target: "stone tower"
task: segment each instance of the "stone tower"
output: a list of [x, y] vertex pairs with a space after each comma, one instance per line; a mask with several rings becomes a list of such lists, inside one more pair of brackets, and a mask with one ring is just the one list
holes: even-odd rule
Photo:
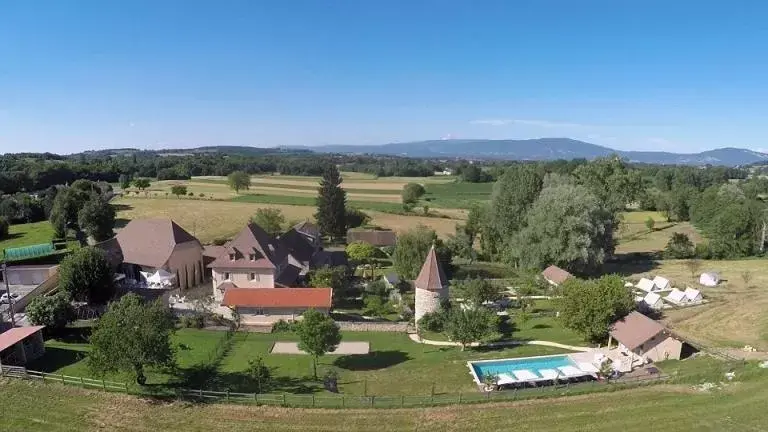
[[425, 314], [434, 312], [438, 310], [441, 300], [448, 299], [449, 295], [448, 284], [448, 280], [439, 262], [433, 245], [429, 252], [418, 276], [414, 282], [415, 288], [415, 318], [416, 324]]

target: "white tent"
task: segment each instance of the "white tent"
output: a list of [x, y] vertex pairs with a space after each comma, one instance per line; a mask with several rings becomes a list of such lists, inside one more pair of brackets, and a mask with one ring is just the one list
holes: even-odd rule
[[641, 278], [639, 282], [638, 282], [636, 286], [637, 288], [646, 292], [651, 292], [657, 290], [657, 288], [654, 282], [653, 281], [646, 278]]
[[658, 289], [659, 290], [667, 290], [671, 288], [670, 281], [667, 279], [661, 276], [656, 276], [653, 280], [654, 283]]
[[686, 293], [676, 288], [675, 287], [664, 299], [674, 304], [679, 305], [686, 303], [689, 301], [686, 295]]
[[170, 286], [175, 276], [171, 273], [163, 269], [159, 269], [153, 274], [147, 278], [147, 283], [162, 286]]
[[684, 293], [686, 297], [689, 302], [694, 303], [700, 302], [704, 299], [703, 298], [699, 290], [694, 289], [689, 287], [687, 287]]
[[649, 308], [657, 310], [663, 308], [663, 302], [660, 295], [653, 293], [648, 293], [643, 300]]
[[705, 272], [700, 275], [700, 284], [704, 286], [712, 287], [717, 285], [720, 280], [718, 274], [713, 272]]

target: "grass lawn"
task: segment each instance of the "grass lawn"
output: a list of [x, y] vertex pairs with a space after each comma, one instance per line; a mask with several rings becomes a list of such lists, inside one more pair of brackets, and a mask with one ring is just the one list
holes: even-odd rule
[[50, 243], [53, 238], [54, 234], [52, 226], [49, 221], [42, 221], [40, 222], [21, 224], [14, 224], [9, 227], [9, 236], [0, 242], [0, 258], [3, 257], [3, 249], [10, 248], [46, 243]]
[[[436, 393], [454, 393], [476, 391], [466, 366], [466, 360], [555, 354], [567, 351], [548, 347], [523, 346], [500, 349], [460, 351], [458, 347], [439, 347], [416, 344], [405, 333], [343, 332], [343, 341], [369, 341], [372, 352], [367, 355], [325, 356], [320, 359], [318, 369], [321, 374], [330, 367], [339, 372], [339, 387], [343, 394], [354, 395], [429, 395], [433, 385]], [[230, 347], [220, 356], [213, 356], [216, 344], [224, 337], [224, 332], [187, 329], [177, 331], [174, 340], [177, 347], [178, 371], [151, 370], [147, 375], [149, 384], [161, 391], [177, 386], [197, 388], [251, 392], [255, 385], [245, 373], [249, 360], [261, 356], [273, 372], [274, 383], [269, 392], [307, 393], [324, 391], [318, 383], [312, 379], [311, 357], [306, 355], [269, 354], [272, 344], [277, 341], [296, 341], [296, 336], [290, 333], [267, 334], [242, 332], [235, 334]], [[47, 341], [47, 355], [28, 366], [32, 370], [39, 370], [75, 376], [94, 377], [85, 364], [88, 345], [71, 337], [64, 341]], [[116, 374], [106, 378], [118, 381], [129, 381], [128, 375]]]
[[474, 183], [459, 182], [455, 183], [426, 184], [426, 193], [423, 199], [428, 200], [428, 204], [433, 207], [461, 208], [466, 209], [471, 208], [476, 202], [485, 203], [489, 202], [493, 186], [493, 183]]
[[[623, 220], [616, 235], [617, 245], [616, 254], [641, 253], [654, 253], [663, 251], [673, 233], [685, 233], [695, 245], [705, 240], [689, 222], [667, 222], [660, 212], [644, 211], [632, 211], [623, 213]], [[648, 230], [645, 224], [649, 217], [655, 221], [654, 230]]]
[[762, 431], [766, 427], [765, 402], [768, 398], [768, 378], [764, 374], [708, 392], [698, 390], [687, 384], [660, 385], [613, 392], [550, 399], [417, 409], [355, 410], [312, 409], [242, 406], [223, 404], [191, 404], [187, 402], [158, 403], [152, 400], [125, 395], [84, 390], [78, 388], [9, 379], [1, 381], [0, 404], [13, 408], [5, 411], [0, 430], [17, 431], [123, 430], [138, 431], [163, 430], [291, 431], [298, 430], [329, 431], [495, 431], [499, 430], [624, 432], [662, 430], [672, 432], [695, 431]]

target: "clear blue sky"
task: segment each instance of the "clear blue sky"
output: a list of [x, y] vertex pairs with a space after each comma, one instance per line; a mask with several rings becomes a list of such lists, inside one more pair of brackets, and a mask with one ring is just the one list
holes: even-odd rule
[[618, 0], [593, 1], [347, 0], [146, 1], [0, 0], [0, 152], [25, 151], [73, 152], [88, 149], [122, 147], [156, 148], [226, 145], [272, 146], [277, 145], [363, 144], [443, 138], [500, 138], [571, 137], [622, 149], [697, 151], [724, 145], [768, 150], [768, 5], [766, 1]]

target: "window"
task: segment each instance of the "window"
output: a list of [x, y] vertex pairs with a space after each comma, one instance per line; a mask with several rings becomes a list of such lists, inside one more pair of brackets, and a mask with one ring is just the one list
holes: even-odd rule
[[256, 280], [257, 278], [257, 277], [256, 273], [251, 273], [249, 274], [250, 280]]
[[229, 272], [225, 272], [224, 274], [224, 278], [225, 280], [229, 280], [230, 278], [230, 274]]
[[256, 259], [256, 255], [254, 254], [249, 254], [249, 257], [250, 261], [255, 261]]
[[234, 253], [230, 253], [229, 256], [230, 260], [233, 261], [235, 260], [235, 255]]

